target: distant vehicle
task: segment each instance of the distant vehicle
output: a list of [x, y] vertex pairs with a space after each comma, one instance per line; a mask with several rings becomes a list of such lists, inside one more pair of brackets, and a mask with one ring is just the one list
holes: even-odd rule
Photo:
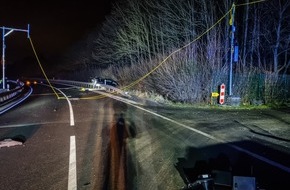
[[104, 79], [104, 84], [116, 87], [118, 86], [118, 83], [115, 81], [111, 79]]
[[92, 82], [95, 84], [93, 85], [99, 84], [103, 84], [115, 87], [119, 86], [117, 85], [119, 84], [115, 81], [111, 79], [105, 79], [98, 77], [94, 78], [93, 77]]

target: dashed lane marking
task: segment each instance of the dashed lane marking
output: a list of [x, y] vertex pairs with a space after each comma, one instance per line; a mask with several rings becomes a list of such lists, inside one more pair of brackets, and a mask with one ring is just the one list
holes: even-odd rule
[[75, 136], [71, 136], [70, 139], [70, 149], [69, 162], [69, 166], [68, 183], [68, 190], [77, 190], [77, 180], [76, 163], [76, 149]]

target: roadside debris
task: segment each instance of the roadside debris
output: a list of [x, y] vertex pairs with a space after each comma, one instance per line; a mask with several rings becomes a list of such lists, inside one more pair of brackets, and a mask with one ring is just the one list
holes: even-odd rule
[[1, 141], [0, 142], [0, 148], [4, 147], [8, 147], [20, 145], [23, 145], [23, 143], [19, 141], [13, 140], [9, 138], [10, 139], [5, 139]]

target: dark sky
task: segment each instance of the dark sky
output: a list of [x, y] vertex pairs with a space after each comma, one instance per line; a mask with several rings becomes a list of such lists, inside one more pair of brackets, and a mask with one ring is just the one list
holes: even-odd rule
[[[47, 1], [35, 0], [9, 0], [5, 1], [2, 1], [0, 7], [0, 26], [25, 29], [27, 28], [27, 24], [30, 24], [31, 33], [30, 34], [35, 47], [38, 54], [46, 56], [56, 56], [60, 55], [69, 47], [76, 42], [81, 39], [89, 32], [103, 21], [104, 17], [110, 12], [111, 2], [110, 0], [97, 0], [93, 1], [81, 0], [51, 0]], [[6, 46], [6, 62], [12, 61], [20, 59], [24, 56], [28, 56], [33, 54], [26, 32], [14, 32], [5, 38]]]

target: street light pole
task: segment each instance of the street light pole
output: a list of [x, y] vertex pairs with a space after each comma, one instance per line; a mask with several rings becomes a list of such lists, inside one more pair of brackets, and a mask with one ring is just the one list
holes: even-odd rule
[[238, 96], [233, 96], [232, 90], [233, 72], [233, 62], [237, 62], [238, 60], [238, 47], [236, 43], [235, 45], [235, 33], [236, 29], [234, 24], [235, 10], [235, 3], [233, 3], [232, 8], [230, 21], [231, 29], [231, 48], [230, 53], [229, 78], [229, 94], [228, 101], [229, 105], [235, 106], [239, 106], [241, 102], [241, 98]]
[[230, 20], [231, 30], [231, 45], [230, 60], [229, 77], [229, 96], [232, 96], [232, 86], [233, 70], [233, 63], [234, 47], [234, 40], [235, 34], [234, 36], [235, 30], [234, 20], [235, 12], [235, 4], [233, 3], [232, 7], [232, 11]]
[[6, 49], [5, 41], [5, 37], [12, 33], [13, 31], [26, 32], [27, 34], [27, 38], [30, 38], [30, 30], [29, 23], [26, 30], [24, 29], [20, 29], [7, 27], [0, 27], [1, 28], [2, 28], [2, 61], [1, 59], [2, 65], [2, 84], [3, 84], [2, 88], [5, 89], [6, 89], [6, 85], [5, 68], [5, 47]]
[[233, 95], [232, 91], [233, 79], [233, 62], [234, 48], [235, 32], [236, 28], [235, 27], [234, 20], [235, 22], [235, 3], [233, 3], [232, 8], [231, 18], [230, 22], [231, 28], [232, 29], [231, 32], [231, 50], [230, 67], [229, 84], [229, 95], [231, 96]]

